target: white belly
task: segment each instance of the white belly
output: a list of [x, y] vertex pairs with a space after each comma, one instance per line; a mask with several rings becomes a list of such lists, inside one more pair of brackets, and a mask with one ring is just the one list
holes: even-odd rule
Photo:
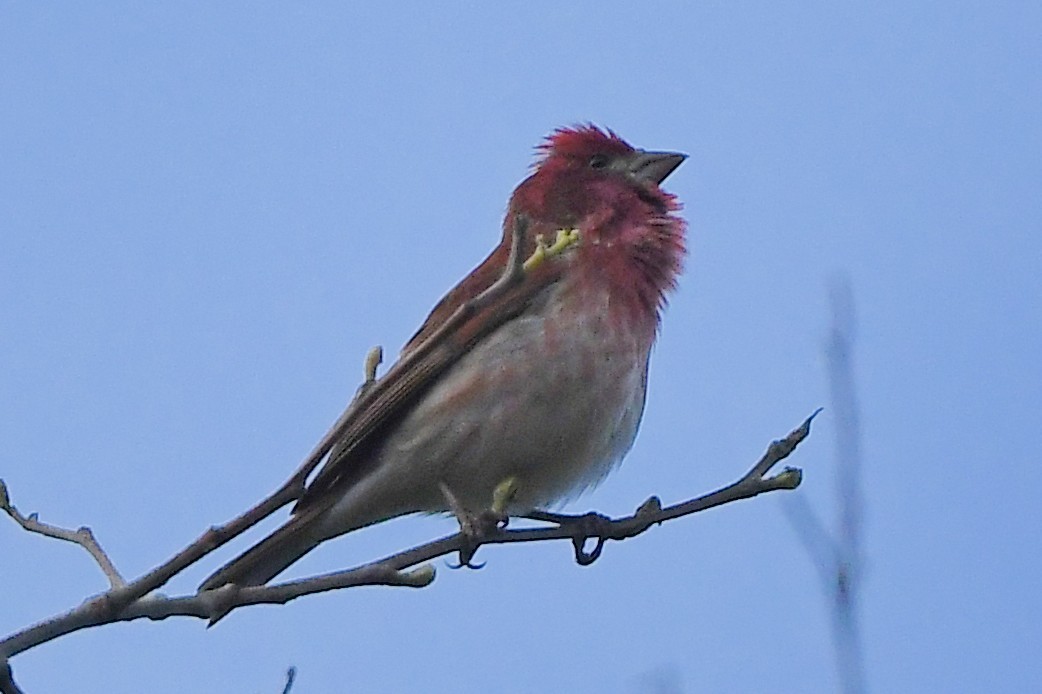
[[651, 337], [618, 329], [619, 321], [612, 319], [609, 295], [589, 298], [579, 322], [562, 299], [560, 288], [546, 292], [544, 318], [529, 314], [513, 320], [476, 345], [436, 383], [388, 437], [371, 472], [357, 482], [333, 508], [324, 523], [331, 535], [409, 512], [448, 511], [439, 483], [444, 481], [465, 507], [476, 512], [490, 507], [492, 490], [507, 478], [515, 477], [517, 492], [509, 511], [519, 513], [565, 501], [600, 481], [631, 447], [642, 415]]

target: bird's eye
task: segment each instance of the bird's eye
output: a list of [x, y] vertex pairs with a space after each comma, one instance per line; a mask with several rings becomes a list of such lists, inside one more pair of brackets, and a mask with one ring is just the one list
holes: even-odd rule
[[609, 159], [607, 155], [601, 154], [595, 154], [590, 158], [589, 163], [590, 168], [597, 169], [602, 169], [607, 167], [609, 163]]

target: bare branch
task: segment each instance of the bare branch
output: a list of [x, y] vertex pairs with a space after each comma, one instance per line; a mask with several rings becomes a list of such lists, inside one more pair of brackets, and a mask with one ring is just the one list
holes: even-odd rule
[[848, 280], [842, 279], [834, 283], [831, 289], [832, 326], [826, 350], [831, 395], [836, 417], [835, 455], [837, 466], [838, 529], [835, 544], [837, 548], [832, 589], [833, 605], [833, 625], [839, 673], [846, 694], [862, 694], [866, 688], [859, 622], [858, 607], [863, 561], [862, 536], [862, 516], [863, 500], [861, 478], [862, 459], [861, 450], [860, 415], [853, 369], [853, 354], [856, 320], [852, 290]]
[[10, 665], [6, 657], [0, 656], [0, 694], [23, 694], [23, 690], [19, 688], [13, 678], [13, 674], [11, 670]]
[[24, 529], [28, 531], [79, 545], [87, 551], [105, 574], [112, 588], [120, 588], [125, 585], [125, 581], [108, 556], [97, 541], [89, 527], [83, 526], [76, 530], [67, 529], [39, 521], [37, 513], [32, 513], [27, 516], [22, 515], [11, 502], [5, 483], [0, 478], [0, 508]]
[[[282, 604], [306, 595], [364, 585], [383, 585], [419, 588], [430, 584], [436, 575], [430, 560], [475, 548], [475, 538], [459, 532], [351, 569], [272, 585], [249, 587], [224, 586], [189, 596], [171, 598], [143, 589], [151, 585], [159, 585], [206, 552], [211, 540], [209, 532], [172, 559], [135, 582], [95, 597], [73, 609], [0, 640], [0, 660], [80, 629], [143, 618], [159, 620], [174, 616], [200, 617], [212, 622], [239, 607], [260, 604]], [[476, 545], [568, 540], [574, 545], [577, 562], [585, 565], [597, 559], [606, 540], [620, 540], [639, 535], [656, 524], [771, 491], [796, 488], [802, 479], [799, 469], [787, 468], [777, 475], [767, 476], [773, 467], [786, 458], [808, 435], [816, 412], [785, 438], [772, 443], [762, 458], [737, 482], [707, 495], [665, 508], [654, 497], [641, 505], [634, 514], [616, 519], [590, 514], [581, 517], [552, 514], [531, 514], [531, 519], [554, 522], [556, 526], [512, 529], [491, 526]], [[584, 553], [582, 547], [592, 537], [599, 545], [592, 553]]]
[[826, 526], [804, 498], [792, 498], [785, 506], [786, 513], [819, 574], [823, 588], [831, 603], [833, 642], [841, 689], [847, 694], [862, 694], [866, 688], [858, 615], [858, 604], [863, 566], [862, 531], [863, 519], [862, 464], [860, 432], [860, 418], [853, 367], [854, 336], [856, 323], [852, 290], [847, 279], [841, 278], [833, 283], [830, 291], [831, 325], [825, 350], [832, 407], [836, 427], [835, 452], [837, 520], [834, 529]]

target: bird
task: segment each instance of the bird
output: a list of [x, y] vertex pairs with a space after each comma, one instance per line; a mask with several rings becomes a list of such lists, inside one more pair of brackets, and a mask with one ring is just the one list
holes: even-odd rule
[[264, 585], [325, 540], [400, 516], [418, 513], [480, 513], [490, 508], [497, 491], [509, 482], [502, 512], [514, 516], [561, 505], [601, 482], [631, 449], [644, 411], [650, 357], [668, 298], [675, 289], [686, 255], [686, 226], [677, 197], [660, 186], [687, 157], [684, 153], [636, 149], [611, 130], [588, 123], [556, 128], [537, 147], [533, 168], [510, 196], [500, 241], [488, 256], [439, 301], [386, 373], [357, 397], [344, 430], [281, 527], [207, 578], [199, 589]]

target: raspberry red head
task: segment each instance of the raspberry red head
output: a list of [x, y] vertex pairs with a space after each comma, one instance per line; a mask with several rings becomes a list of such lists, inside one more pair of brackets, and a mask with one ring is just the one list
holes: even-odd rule
[[610, 130], [603, 130], [591, 124], [555, 130], [538, 148], [539, 155], [532, 175], [517, 188], [513, 200], [513, 209], [538, 219], [565, 225], [573, 224], [593, 210], [648, 206], [653, 213], [663, 214], [678, 209], [673, 197], [659, 188], [659, 184], [684, 161], [686, 155], [670, 152], [652, 152], [635, 148]]

